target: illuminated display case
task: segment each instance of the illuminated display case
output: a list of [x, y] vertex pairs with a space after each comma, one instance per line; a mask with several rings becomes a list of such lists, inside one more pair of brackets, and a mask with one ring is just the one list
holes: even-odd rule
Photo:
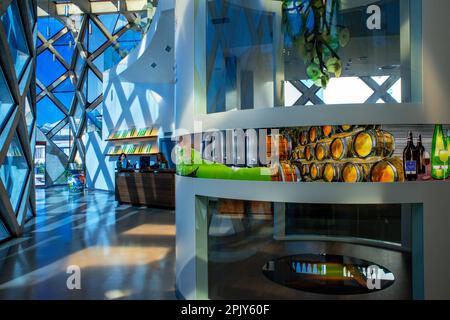
[[[326, 53], [312, 52], [304, 36], [312, 26], [308, 25], [292, 30], [300, 20], [291, 9], [293, 1], [257, 1], [211, 0], [204, 3], [193, 1], [177, 9], [178, 31], [193, 37], [177, 39], [176, 129], [180, 129], [179, 155], [192, 163], [179, 162], [177, 181], [177, 244], [181, 253], [177, 255], [177, 290], [187, 299], [224, 298], [240, 292], [242, 298], [267, 298], [312, 297], [274, 283], [264, 275], [263, 266], [271, 261], [301, 254], [336, 254], [371, 261], [393, 272], [395, 281], [392, 287], [365, 297], [382, 298], [387, 291], [400, 293], [388, 298], [427, 299], [450, 294], [441, 279], [450, 262], [441, 263], [435, 249], [449, 250], [448, 231], [450, 224], [447, 204], [439, 199], [450, 192], [449, 182], [430, 179], [435, 145], [435, 125], [442, 123], [444, 134], [450, 123], [448, 108], [449, 92], [442, 84], [450, 82], [449, 75], [440, 71], [447, 60], [448, 48], [436, 34], [444, 25], [445, 15], [439, 13], [443, 8], [450, 9], [449, 4], [441, 0], [439, 9], [421, 1], [379, 1], [375, 5], [346, 0], [330, 22], [337, 28], [324, 46], [331, 46]], [[414, 146], [422, 134], [422, 143], [429, 156], [424, 158], [426, 172], [412, 182], [411, 160], [407, 150], [409, 131], [413, 132]], [[252, 214], [249, 208], [254, 201], [272, 203], [273, 215]], [[265, 161], [274, 144], [280, 161], [272, 166]], [[345, 164], [349, 167], [351, 183], [342, 183]], [[244, 130], [243, 141], [226, 138]], [[374, 168], [388, 168], [388, 174], [374, 174]], [[226, 200], [230, 212], [223, 214], [221, 200]], [[379, 208], [391, 216], [380, 219]], [[271, 133], [281, 138], [276, 142], [269, 139]], [[448, 170], [448, 165], [438, 164], [441, 171]], [[219, 277], [226, 271], [230, 278]], [[442, 162], [448, 162], [443, 151]], [[436, 14], [443, 20], [436, 23]], [[302, 132], [309, 135], [302, 141]], [[439, 142], [441, 150], [447, 149]]]

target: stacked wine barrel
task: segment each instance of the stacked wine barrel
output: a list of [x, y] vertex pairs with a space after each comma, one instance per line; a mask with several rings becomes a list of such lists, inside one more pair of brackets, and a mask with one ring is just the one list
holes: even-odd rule
[[403, 165], [402, 160], [393, 156], [395, 149], [395, 140], [393, 135], [377, 126], [352, 126], [315, 126], [301, 129], [298, 137], [290, 137], [295, 146], [291, 152], [290, 165], [297, 168], [296, 172], [301, 178], [297, 180], [306, 181], [345, 182], [349, 183], [366, 182], [398, 182], [404, 180]]

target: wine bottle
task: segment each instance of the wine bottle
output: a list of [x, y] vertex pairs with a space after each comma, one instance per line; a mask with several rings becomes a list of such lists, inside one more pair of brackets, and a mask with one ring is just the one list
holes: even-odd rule
[[418, 178], [418, 154], [417, 149], [413, 142], [413, 134], [414, 133], [410, 132], [407, 144], [403, 152], [403, 157], [404, 169], [405, 179], [408, 181], [416, 181]]
[[431, 175], [433, 179], [439, 180], [443, 180], [448, 178], [448, 164], [440, 159], [440, 152], [443, 150], [447, 150], [446, 140], [445, 139], [442, 125], [436, 125], [435, 127], [432, 145], [431, 164]]
[[[446, 142], [448, 151], [450, 154], [450, 129], [448, 129], [447, 132]], [[450, 164], [448, 167], [448, 175], [447, 175], [449, 178], [450, 174]]]
[[418, 153], [418, 157], [419, 161], [418, 168], [418, 174], [423, 175], [421, 174], [426, 174], [425, 154], [425, 148], [423, 145], [422, 140], [422, 136], [420, 135], [419, 134], [417, 147]]

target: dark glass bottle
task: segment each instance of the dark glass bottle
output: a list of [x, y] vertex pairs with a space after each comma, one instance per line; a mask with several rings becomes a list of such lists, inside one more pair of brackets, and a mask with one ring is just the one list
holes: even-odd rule
[[425, 152], [426, 151], [424, 146], [423, 145], [422, 141], [422, 137], [420, 134], [418, 138], [417, 149], [419, 162], [418, 167], [418, 173], [419, 175], [426, 174]]
[[410, 132], [407, 144], [403, 152], [403, 157], [404, 169], [405, 179], [408, 181], [416, 181], [418, 178], [418, 154], [417, 149], [414, 144], [413, 141], [413, 134], [414, 133]]

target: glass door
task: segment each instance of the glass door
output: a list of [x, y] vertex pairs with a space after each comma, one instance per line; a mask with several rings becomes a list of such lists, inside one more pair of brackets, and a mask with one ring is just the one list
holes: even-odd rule
[[45, 187], [46, 185], [46, 179], [45, 175], [46, 169], [46, 147], [45, 143], [43, 144], [38, 144], [37, 142], [36, 146], [35, 155], [34, 165], [35, 169], [35, 185], [38, 187]]

